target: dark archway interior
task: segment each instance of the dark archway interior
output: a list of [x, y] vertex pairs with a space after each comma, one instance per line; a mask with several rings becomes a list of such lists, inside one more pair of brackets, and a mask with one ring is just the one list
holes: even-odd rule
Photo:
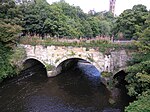
[[[115, 79], [114, 82], [115, 80], [114, 84], [115, 82], [115, 86], [118, 90], [119, 88], [120, 93], [119, 91], [119, 97], [121, 98], [120, 101], [121, 102], [125, 101], [126, 103], [124, 104], [128, 105], [128, 102], [132, 101], [132, 99], [128, 94], [127, 95], [128, 91], [126, 87], [127, 83], [128, 84], [126, 80], [125, 79], [126, 75], [127, 77], [127, 73], [123, 70], [122, 70], [118, 72], [114, 75], [113, 79]], [[113, 93], [114, 97], [118, 95], [115, 95], [118, 93], [115, 92], [115, 88]]]
[[128, 83], [125, 81], [125, 78], [127, 74], [124, 70], [122, 70], [120, 71], [113, 76], [115, 77], [113, 77], [117, 82], [116, 86], [125, 85]]
[[72, 72], [74, 73], [70, 73], [68, 74], [73, 76], [74, 75], [76, 76], [80, 74], [81, 76], [81, 74], [87, 77], [87, 78], [91, 78], [89, 79], [94, 81], [96, 77], [97, 77], [99, 81], [100, 75], [100, 71], [98, 71], [98, 69], [96, 67], [86, 60], [79, 58], [71, 58], [69, 59], [68, 59], [59, 64], [57, 68], [55, 69], [60, 72], [59, 73], [58, 75], [61, 74], [66, 73], [71, 71]]
[[61, 67], [61, 72], [64, 72], [72, 70], [76, 68], [78, 68], [78, 64], [79, 62], [86, 63], [90, 64], [91, 63], [83, 59], [79, 58], [69, 58], [71, 59], [67, 59], [59, 64], [57, 68]]
[[114, 75], [114, 77], [112, 78], [120, 80], [124, 80], [126, 75], [128, 74], [124, 72], [126, 71], [122, 70], [118, 72]]
[[39, 67], [43, 68], [44, 66], [41, 62], [35, 59], [31, 58], [32, 59], [27, 59], [23, 64], [24, 70], [27, 69], [32, 68]]
[[36, 74], [40, 74], [41, 73], [45, 75], [46, 76], [47, 76], [47, 72], [45, 66], [39, 61], [35, 59], [31, 58], [29, 59], [27, 59], [23, 64], [23, 69], [22, 73]]

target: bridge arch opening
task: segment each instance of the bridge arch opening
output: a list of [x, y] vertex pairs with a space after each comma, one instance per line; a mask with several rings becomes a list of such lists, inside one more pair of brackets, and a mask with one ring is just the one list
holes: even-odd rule
[[65, 83], [65, 84], [70, 83], [71, 83], [69, 87], [69, 88], [73, 88], [77, 90], [78, 91], [79, 86], [84, 88], [90, 86], [91, 90], [94, 87], [100, 86], [102, 87], [103, 85], [101, 81], [101, 77], [100, 73], [96, 67], [90, 62], [84, 59], [80, 58], [69, 58], [65, 60], [60, 63], [56, 68], [57, 74], [59, 76], [57, 76], [60, 80], [60, 82], [64, 83], [64, 82], [61, 81], [65, 80]]
[[123, 85], [126, 85], [127, 83], [125, 79], [125, 78], [127, 75], [127, 73], [123, 70], [121, 70], [117, 72], [113, 77], [113, 80], [114, 78], [117, 82], [116, 85], [121, 85], [119, 84]]
[[63, 61], [56, 67], [57, 75], [59, 75], [61, 73], [66, 72], [72, 70], [74, 70], [79, 69], [77, 70], [87, 75], [96, 76], [100, 77], [100, 71], [92, 64], [93, 63], [85, 59], [79, 58], [69, 58]]
[[26, 59], [23, 63], [23, 71], [22, 72], [29, 75], [36, 75], [43, 76], [47, 76], [47, 71], [45, 66], [42, 61], [39, 60], [34, 58], [30, 58]]

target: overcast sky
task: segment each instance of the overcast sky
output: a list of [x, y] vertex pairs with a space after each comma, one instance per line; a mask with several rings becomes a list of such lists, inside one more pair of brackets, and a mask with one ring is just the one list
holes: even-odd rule
[[[109, 0], [64, 0], [71, 5], [77, 6], [81, 6], [80, 7], [83, 11], [87, 13], [89, 10], [93, 10], [93, 9], [97, 12], [103, 11], [106, 10], [108, 11], [109, 9]], [[115, 14], [118, 15], [123, 12], [123, 10], [127, 9], [131, 9], [134, 5], [141, 4], [145, 5], [146, 6], [147, 6], [148, 11], [150, 8], [150, 0], [116, 0], [116, 3]], [[51, 4], [52, 3], [57, 1], [61, 1], [59, 0], [47, 0], [47, 2]]]

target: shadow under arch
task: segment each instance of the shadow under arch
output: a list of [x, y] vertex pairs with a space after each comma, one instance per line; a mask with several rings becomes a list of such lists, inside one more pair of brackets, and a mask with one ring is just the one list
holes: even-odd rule
[[126, 74], [125, 70], [121, 70], [117, 72], [113, 77], [113, 80], [114, 78], [117, 82], [116, 86], [121, 84], [122, 86], [122, 84], [125, 85], [128, 83], [126, 82], [125, 77], [127, 76], [127, 72]]
[[127, 74], [124, 70], [121, 70], [119, 71], [115, 74], [114, 74], [113, 78], [116, 79], [120, 78], [124, 79]]
[[[65, 95], [69, 97], [65, 97], [64, 99], [67, 103], [70, 99], [71, 98], [77, 104], [87, 105], [90, 106], [89, 103], [84, 104], [83, 102], [83, 98], [85, 102], [93, 102], [94, 105], [101, 104], [103, 100], [104, 101], [103, 104], [105, 103], [106, 105], [108, 102], [109, 94], [110, 94], [106, 86], [101, 83], [101, 78], [99, 77], [94, 77], [96, 76], [91, 77], [87, 75], [83, 74], [77, 69], [79, 68], [74, 66], [78, 66], [78, 63], [82, 63], [86, 65], [88, 65], [95, 66], [88, 61], [84, 59], [80, 58], [68, 58], [60, 63], [56, 68], [56, 69], [60, 69], [60, 74], [57, 75], [56, 81], [58, 85], [59, 88], [60, 86], [61, 94], [67, 94]], [[93, 96], [95, 96], [96, 100], [97, 100], [96, 102], [93, 100]], [[69, 71], [67, 70], [69, 69], [71, 69], [71, 71]], [[66, 71], [68, 71], [69, 72], [65, 73]], [[101, 97], [104, 96], [105, 96], [106, 94], [106, 97]], [[76, 100], [76, 99], [80, 99], [81, 100]], [[72, 69], [76, 71], [72, 71]], [[103, 106], [99, 107], [102, 108], [102, 107]], [[76, 72], [77, 70], [77, 73], [75, 73]], [[62, 73], [63, 71], [64, 73]]]
[[37, 59], [33, 58], [28, 58], [24, 60], [23, 64], [23, 68], [22, 72], [25, 72], [31, 74], [35, 74], [40, 72], [43, 71], [45, 76], [47, 76], [47, 71], [45, 66], [43, 62]]
[[69, 58], [65, 60], [64, 60], [58, 64], [58, 65], [55, 70], [56, 70], [56, 75], [58, 75], [63, 72], [64, 72], [74, 69], [74, 67], [77, 68], [77, 66], [80, 70], [79, 66], [80, 68], [79, 63], [83, 65], [88, 65], [92, 66], [98, 71], [97, 67], [96, 67], [91, 63], [93, 62], [90, 62], [87, 60], [80, 58]]

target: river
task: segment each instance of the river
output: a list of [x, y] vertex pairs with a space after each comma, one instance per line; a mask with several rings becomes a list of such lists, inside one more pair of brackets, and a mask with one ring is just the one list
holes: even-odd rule
[[[111, 93], [105, 86], [105, 85], [101, 83], [99, 72], [97, 71], [92, 67], [88, 65], [83, 66], [79, 64], [79, 66], [75, 67], [68, 71], [64, 73], [62, 73], [55, 77], [51, 78], [47, 78], [46, 76], [46, 72], [44, 68], [40, 66], [41, 67], [38, 66], [33, 69], [32, 68], [28, 70], [24, 71], [17, 77], [10, 79], [5, 80], [4, 82], [0, 84], [0, 112], [123, 112], [126, 105], [128, 105], [128, 100], [129, 98], [124, 91], [118, 88], [114, 88], [114, 90], [119, 90], [119, 96], [117, 93], [115, 101], [112, 100]], [[82, 70], [80, 69], [78, 68], [82, 68]]]

